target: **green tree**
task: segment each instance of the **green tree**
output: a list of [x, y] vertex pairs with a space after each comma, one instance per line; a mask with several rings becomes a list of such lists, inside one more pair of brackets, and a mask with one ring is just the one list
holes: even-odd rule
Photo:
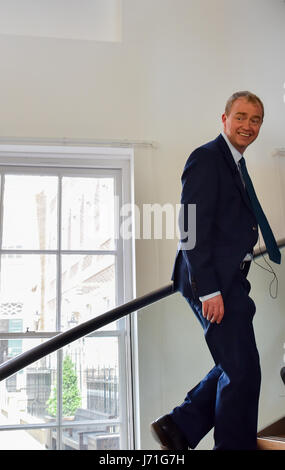
[[[62, 410], [63, 416], [69, 416], [73, 415], [81, 404], [81, 399], [80, 392], [77, 385], [77, 378], [75, 370], [75, 366], [71, 360], [70, 356], [65, 356], [63, 363], [63, 371]], [[47, 401], [48, 409], [48, 413], [52, 416], [56, 416], [57, 412], [57, 387], [55, 386], [52, 390], [49, 398]]]

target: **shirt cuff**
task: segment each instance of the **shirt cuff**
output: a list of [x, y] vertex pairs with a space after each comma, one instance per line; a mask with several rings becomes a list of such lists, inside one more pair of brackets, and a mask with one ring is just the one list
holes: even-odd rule
[[205, 296], [199, 297], [199, 300], [202, 302], [207, 300], [211, 298], [221, 294], [221, 292], [220, 291], [216, 291], [216, 292], [209, 294]]
[[253, 255], [251, 253], [247, 253], [249, 254], [246, 254], [245, 259], [244, 257], [243, 261], [252, 261], [253, 259]]

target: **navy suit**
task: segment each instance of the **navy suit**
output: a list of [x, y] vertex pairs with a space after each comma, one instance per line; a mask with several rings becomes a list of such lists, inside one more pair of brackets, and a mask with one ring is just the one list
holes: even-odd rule
[[[181, 203], [184, 208], [189, 204], [196, 204], [196, 243], [193, 249], [183, 249], [183, 244], [178, 250], [172, 276], [175, 287], [183, 294], [203, 327], [207, 344], [214, 360], [215, 366], [203, 380], [188, 393], [183, 403], [171, 412], [171, 416], [187, 439], [191, 448], [195, 448], [201, 439], [214, 427], [215, 449], [219, 450], [236, 449], [256, 449], [256, 443], [258, 404], [261, 377], [258, 352], [256, 346], [252, 322], [255, 311], [255, 304], [249, 296], [250, 284], [246, 277], [248, 273], [250, 262], [243, 263], [246, 253], [252, 253], [258, 238], [258, 226], [234, 159], [223, 136], [219, 135], [216, 139], [196, 149], [187, 160], [182, 177], [182, 190]], [[202, 316], [202, 303], [198, 298], [221, 290], [224, 302], [225, 312], [221, 324], [211, 323]], [[185, 214], [185, 224], [188, 224], [186, 209]]]

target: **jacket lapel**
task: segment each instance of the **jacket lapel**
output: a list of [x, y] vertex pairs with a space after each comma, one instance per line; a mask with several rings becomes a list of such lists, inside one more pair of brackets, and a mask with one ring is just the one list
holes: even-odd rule
[[247, 206], [251, 211], [253, 214], [253, 211], [251, 203], [247, 193], [243, 185], [239, 171], [229, 148], [227, 144], [222, 135], [221, 133], [217, 138], [216, 141], [226, 162], [229, 166], [231, 170], [233, 177], [235, 183], [239, 189], [239, 190], [244, 201]]

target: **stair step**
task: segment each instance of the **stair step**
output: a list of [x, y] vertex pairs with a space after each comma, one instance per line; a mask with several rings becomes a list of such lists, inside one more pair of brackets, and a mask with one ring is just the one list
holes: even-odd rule
[[257, 445], [259, 450], [285, 450], [285, 417], [281, 418], [265, 428], [258, 433], [257, 440]]
[[257, 438], [257, 446], [259, 450], [285, 450], [285, 436], [263, 436]]

